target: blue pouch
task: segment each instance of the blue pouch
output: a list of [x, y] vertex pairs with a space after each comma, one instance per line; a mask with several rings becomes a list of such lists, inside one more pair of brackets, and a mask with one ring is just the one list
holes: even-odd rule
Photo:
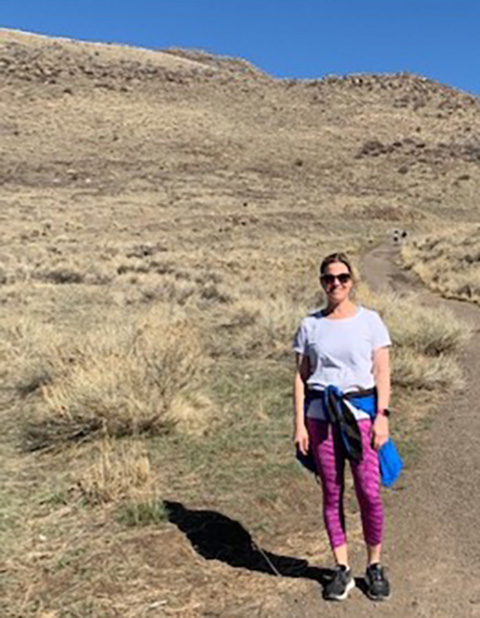
[[403, 467], [403, 462], [391, 438], [380, 448], [378, 454], [380, 467], [381, 481], [385, 487], [391, 487], [398, 478]]
[[[396, 482], [404, 466], [403, 462], [398, 452], [392, 439], [390, 437], [387, 442], [382, 446], [378, 452], [381, 482], [383, 486], [390, 487]], [[356, 401], [352, 398], [351, 403], [369, 414], [373, 422], [376, 416], [376, 401], [373, 397], [373, 405], [371, 400], [362, 401], [360, 400]]]

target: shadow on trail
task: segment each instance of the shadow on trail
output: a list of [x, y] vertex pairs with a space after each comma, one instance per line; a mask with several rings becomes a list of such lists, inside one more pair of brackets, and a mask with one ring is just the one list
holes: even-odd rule
[[330, 569], [309, 566], [306, 560], [287, 556], [277, 555], [262, 549], [254, 541], [250, 533], [244, 528], [242, 524], [216, 511], [188, 509], [178, 502], [165, 501], [164, 505], [167, 512], [168, 520], [176, 525], [186, 536], [196, 551], [204, 558], [219, 560], [224, 562], [235, 568], [243, 568], [253, 571], [265, 573], [275, 576], [310, 579], [318, 582], [323, 586], [328, 582], [332, 574]]

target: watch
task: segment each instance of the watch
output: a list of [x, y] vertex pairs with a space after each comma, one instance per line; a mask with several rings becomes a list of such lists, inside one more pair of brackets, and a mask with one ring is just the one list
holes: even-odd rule
[[378, 409], [377, 412], [378, 415], [382, 415], [386, 417], [389, 417], [390, 415], [390, 411], [388, 408], [384, 408], [382, 409]]

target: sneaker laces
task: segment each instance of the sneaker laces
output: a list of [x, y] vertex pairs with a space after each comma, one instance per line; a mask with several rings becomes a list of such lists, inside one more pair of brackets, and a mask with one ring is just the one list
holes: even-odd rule
[[370, 565], [368, 568], [369, 574], [374, 581], [381, 581], [384, 579], [382, 566], [378, 564], [373, 564], [375, 565]]

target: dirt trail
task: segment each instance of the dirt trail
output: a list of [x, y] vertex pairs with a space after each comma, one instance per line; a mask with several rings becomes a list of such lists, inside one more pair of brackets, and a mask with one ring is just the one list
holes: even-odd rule
[[[480, 616], [480, 527], [478, 523], [480, 463], [480, 379], [480, 332], [477, 327], [472, 339], [464, 351], [462, 361], [467, 385], [464, 390], [448, 397], [436, 411], [417, 465], [407, 473], [406, 491], [385, 491], [386, 527], [384, 561], [388, 565], [393, 588], [392, 599], [387, 603], [373, 604], [357, 587], [344, 603], [335, 604], [324, 602], [312, 583], [311, 594], [284, 599], [289, 608], [284, 615], [308, 618], [315, 616], [351, 616], [353, 611], [357, 618], [370, 615], [462, 618]], [[470, 304], [442, 299], [424, 289], [419, 283], [395, 266], [396, 248], [384, 244], [365, 255], [362, 271], [371, 288], [392, 288], [399, 291], [414, 289], [419, 292], [422, 304], [448, 305], [459, 317], [478, 326], [480, 322], [480, 309]], [[356, 576], [362, 577], [365, 556], [353, 554], [350, 559]]]

